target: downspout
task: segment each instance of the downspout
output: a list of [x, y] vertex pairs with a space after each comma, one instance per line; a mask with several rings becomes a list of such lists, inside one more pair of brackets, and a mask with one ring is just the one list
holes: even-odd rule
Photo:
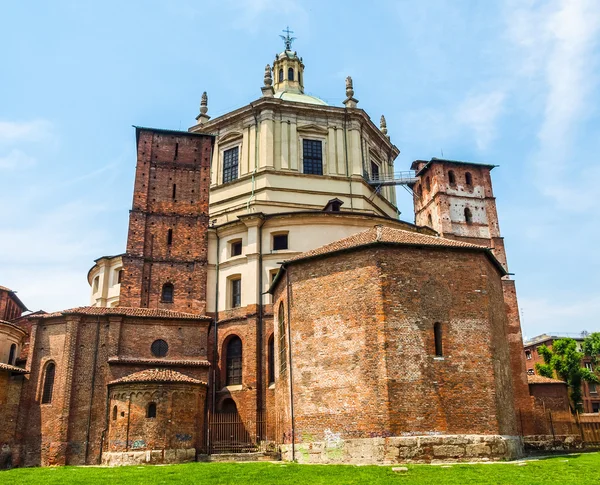
[[347, 137], [347, 120], [348, 112], [346, 107], [344, 110], [344, 119], [343, 123], [344, 129], [344, 146], [345, 158], [346, 174], [349, 180], [350, 205], [350, 209], [353, 210], [353, 200], [352, 183], [352, 179], [349, 170], [348, 146]]
[[292, 461], [295, 461], [295, 419], [294, 410], [293, 387], [293, 373], [291, 339], [291, 291], [289, 277], [289, 267], [286, 272], [287, 307], [288, 333], [289, 364], [290, 388], [290, 406], [292, 429]]
[[251, 102], [249, 106], [252, 106], [252, 113], [255, 120], [255, 165], [254, 169], [252, 173], [252, 187], [251, 194], [247, 202], [246, 207], [248, 213], [249, 211], [250, 202], [255, 198], [255, 177], [258, 167], [258, 118], [257, 118], [254, 106]]
[[89, 446], [90, 430], [92, 410], [94, 390], [96, 375], [96, 370], [98, 353], [99, 343], [100, 323], [100, 319], [98, 315], [97, 320], [96, 339], [93, 360], [93, 369], [91, 379], [91, 385], [89, 407], [88, 417], [87, 422], [86, 439], [86, 443], [85, 456], [84, 463], [87, 464], [88, 457], [89, 453]]

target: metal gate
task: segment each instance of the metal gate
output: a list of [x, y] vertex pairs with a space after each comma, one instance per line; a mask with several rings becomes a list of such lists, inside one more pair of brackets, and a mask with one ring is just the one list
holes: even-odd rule
[[268, 452], [277, 451], [276, 438], [277, 434], [273, 426], [269, 426], [266, 412], [260, 412], [249, 418], [242, 418], [238, 412], [231, 413], [215, 413], [209, 416], [209, 441], [208, 450], [209, 454]]

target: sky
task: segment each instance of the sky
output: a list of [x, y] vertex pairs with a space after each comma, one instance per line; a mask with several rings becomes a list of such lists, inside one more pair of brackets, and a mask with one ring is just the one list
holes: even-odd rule
[[[265, 67], [283, 47], [279, 34], [288, 24], [297, 39], [293, 45], [305, 62], [305, 91], [339, 107], [345, 96], [345, 77], [351, 74], [358, 103], [376, 123], [384, 113], [392, 142], [401, 150], [394, 169], [407, 170], [413, 160], [441, 157], [500, 165], [492, 173], [502, 234], [505, 238], [509, 267], [516, 280], [524, 337], [553, 332], [600, 331], [600, 219], [598, 212], [600, 133], [600, 4], [595, 0], [514, 0], [312, 1], [289, 0], [155, 1], [151, 0], [103, 1], [69, 0], [13, 2], [3, 0], [0, 21], [0, 205], [0, 284], [15, 289], [30, 309], [51, 311], [88, 304], [90, 290], [86, 276], [96, 257], [124, 253], [136, 157], [133, 125], [185, 130], [194, 124], [203, 90], [209, 93], [209, 115], [215, 117], [259, 99]], [[400, 187], [398, 193], [401, 219], [414, 222], [411, 196]]]

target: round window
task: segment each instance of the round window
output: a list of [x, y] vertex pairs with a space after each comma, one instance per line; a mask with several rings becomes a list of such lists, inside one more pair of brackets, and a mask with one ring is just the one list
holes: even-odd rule
[[154, 341], [151, 346], [151, 350], [152, 354], [158, 357], [163, 357], [167, 355], [168, 350], [168, 346], [167, 342], [161, 339]]

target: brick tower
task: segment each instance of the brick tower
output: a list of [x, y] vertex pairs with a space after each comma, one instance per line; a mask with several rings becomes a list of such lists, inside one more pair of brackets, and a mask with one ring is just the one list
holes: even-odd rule
[[124, 272], [121, 287], [120, 306], [127, 307], [159, 308], [194, 313], [204, 313], [206, 308], [208, 229], [208, 205], [210, 177], [210, 164], [214, 139], [211, 135], [136, 127], [137, 161], [132, 209], [130, 215], [127, 250], [123, 258]]
[[[433, 158], [429, 161], [417, 160], [411, 165], [419, 181], [413, 186], [415, 218], [416, 224], [433, 228], [443, 237], [465, 241], [491, 248], [497, 259], [508, 272], [504, 241], [500, 233], [495, 199], [492, 188], [491, 171], [496, 165], [483, 164]], [[531, 411], [531, 401], [529, 394], [518, 305], [514, 280], [506, 276], [502, 280], [504, 297], [508, 319], [508, 337], [510, 346], [515, 402], [515, 408], [525, 416]]]

